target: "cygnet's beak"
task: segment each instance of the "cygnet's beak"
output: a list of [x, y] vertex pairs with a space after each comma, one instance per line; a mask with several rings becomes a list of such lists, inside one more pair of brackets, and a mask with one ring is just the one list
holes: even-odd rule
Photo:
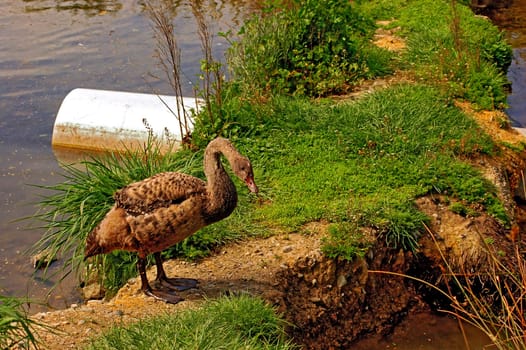
[[254, 180], [253, 175], [249, 175], [245, 178], [245, 182], [247, 186], [252, 193], [258, 193], [259, 190], [258, 189], [257, 185], [256, 185]]

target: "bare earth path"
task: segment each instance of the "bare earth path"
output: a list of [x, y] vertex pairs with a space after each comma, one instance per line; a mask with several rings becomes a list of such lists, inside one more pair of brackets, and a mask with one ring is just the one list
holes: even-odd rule
[[[272, 302], [279, 292], [276, 288], [274, 275], [281, 269], [285, 269], [300, 257], [319, 253], [320, 235], [287, 234], [263, 239], [253, 239], [231, 244], [221, 248], [216, 254], [197, 263], [189, 263], [178, 259], [165, 262], [166, 273], [170, 276], [196, 278], [200, 281], [198, 288], [180, 293], [186, 300], [176, 305], [167, 304], [145, 296], [140, 291], [140, 280], [131, 279], [119, 292], [116, 297], [109, 301], [90, 301], [85, 305], [74, 305], [69, 309], [51, 312], [40, 313], [33, 316], [36, 320], [56, 328], [55, 334], [45, 331], [40, 332], [40, 339], [44, 349], [73, 349], [81, 347], [89, 342], [89, 339], [114, 326], [125, 325], [145, 318], [163, 313], [198, 307], [205, 298], [212, 298], [228, 293], [248, 292], [253, 295], [260, 296]], [[154, 278], [155, 269], [149, 271], [150, 280]]]

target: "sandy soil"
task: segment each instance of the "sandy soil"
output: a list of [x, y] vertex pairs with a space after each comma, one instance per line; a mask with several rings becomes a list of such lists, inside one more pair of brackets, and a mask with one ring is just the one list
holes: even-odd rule
[[[179, 293], [186, 300], [176, 305], [164, 303], [143, 295], [140, 289], [140, 282], [137, 278], [129, 281], [111, 301], [103, 301], [93, 300], [84, 305], [74, 305], [66, 310], [38, 313], [33, 318], [55, 328], [55, 334], [43, 330], [40, 334], [45, 349], [71, 349], [79, 347], [88, 342], [90, 338], [112, 327], [129, 323], [165, 312], [175, 312], [179, 310], [198, 307], [205, 298], [213, 298], [223, 294], [245, 292], [262, 297], [270, 301], [279, 299], [280, 293], [276, 276], [277, 272], [289, 268], [299, 257], [303, 257], [318, 251], [321, 234], [292, 234], [272, 237], [264, 239], [254, 239], [227, 245], [213, 255], [196, 263], [191, 263], [181, 260], [165, 261], [165, 270], [169, 276], [197, 278], [199, 282], [198, 288]], [[149, 270], [149, 280], [155, 278], [155, 268]]]

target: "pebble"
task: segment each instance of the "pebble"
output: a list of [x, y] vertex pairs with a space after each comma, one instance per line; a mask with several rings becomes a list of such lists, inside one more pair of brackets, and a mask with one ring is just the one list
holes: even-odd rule
[[116, 310], [111, 313], [111, 315], [116, 316], [122, 317], [124, 314], [124, 312], [123, 311], [119, 309], [120, 310]]
[[289, 246], [285, 246], [282, 250], [283, 253], [287, 253], [292, 251], [294, 247], [291, 245], [287, 245]]
[[101, 300], [88, 300], [87, 304], [88, 306], [99, 305], [103, 303], [103, 301]]
[[35, 314], [33, 317], [37, 319], [41, 320], [45, 318], [47, 314], [47, 312], [42, 312]]
[[53, 262], [57, 260], [57, 258], [52, 255], [50, 249], [44, 249], [31, 257], [31, 262], [34, 268], [37, 269], [43, 268], [47, 266]]
[[337, 287], [340, 289], [345, 286], [348, 282], [345, 276], [346, 275], [340, 274], [337, 279]]

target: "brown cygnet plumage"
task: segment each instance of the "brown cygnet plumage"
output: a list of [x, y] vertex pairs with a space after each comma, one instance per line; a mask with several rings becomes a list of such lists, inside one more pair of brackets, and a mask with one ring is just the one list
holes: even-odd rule
[[[175, 172], [164, 172], [127, 186], [114, 193], [115, 204], [95, 229], [88, 234], [84, 258], [117, 250], [138, 252], [138, 268], [144, 293], [155, 298], [172, 303], [176, 303], [182, 300], [174, 292], [196, 286], [196, 280], [172, 279], [167, 278], [163, 268], [160, 252], [192, 235], [201, 228], [225, 218], [231, 214], [237, 205], [237, 193], [234, 184], [221, 163], [221, 153], [228, 160], [235, 175], [245, 182], [251, 192], [257, 193], [258, 189], [254, 181], [252, 166], [249, 160], [238, 152], [229, 140], [222, 138], [216, 138], [209, 143], [204, 153], [204, 172], [208, 182], [186, 174]], [[157, 268], [157, 282], [170, 290], [152, 289], [146, 276], [146, 259], [149, 254], [154, 254]]]

